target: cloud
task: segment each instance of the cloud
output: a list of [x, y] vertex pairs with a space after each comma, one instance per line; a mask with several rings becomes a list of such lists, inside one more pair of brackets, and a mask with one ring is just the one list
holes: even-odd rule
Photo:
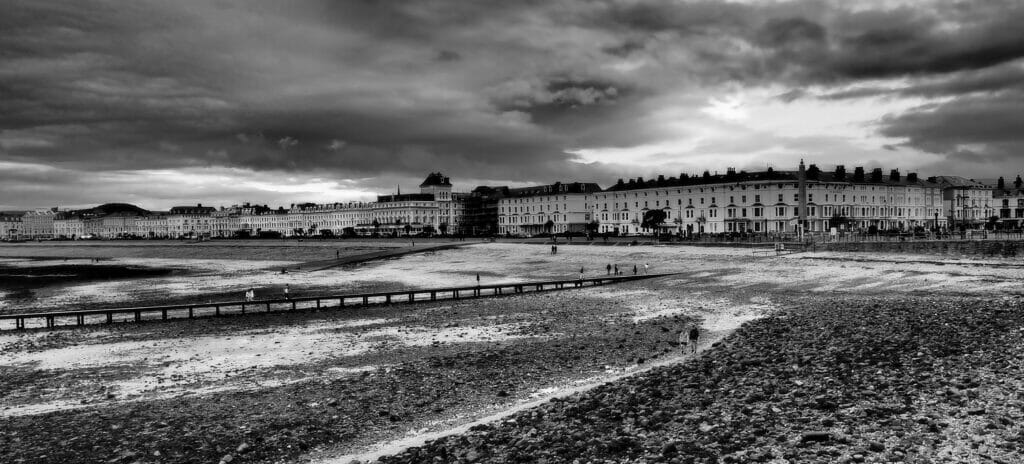
[[461, 60], [462, 56], [458, 53], [453, 51], [447, 50], [440, 50], [435, 59], [441, 62], [452, 62]]
[[1014, 172], [1018, 171], [1024, 151], [1024, 141], [1019, 137], [1024, 131], [1024, 121], [1019, 116], [1019, 110], [1024, 104], [1024, 93], [1010, 94], [988, 94], [963, 96], [941, 104], [921, 106], [899, 114], [888, 115], [879, 122], [881, 133], [886, 136], [904, 140], [901, 145], [944, 156], [944, 161], [939, 164], [942, 168], [960, 170], [967, 172], [987, 167], [989, 172], [997, 172], [1009, 168]]
[[326, 148], [331, 151], [338, 151], [343, 149], [348, 144], [341, 140], [336, 139], [332, 139], [329, 144]]
[[277, 145], [283, 150], [287, 150], [288, 149], [299, 145], [299, 141], [294, 138], [286, 136], [281, 138], [277, 141]]
[[[1008, 0], [964, 4], [946, 0], [912, 3], [797, 0], [767, 2], [568, 0], [526, 2], [428, 0], [416, 3], [303, 1], [284, 8], [269, 0], [192, 3], [141, 1], [125, 6], [94, 0], [70, 2], [16, 2], [0, 18], [0, 128], [0, 161], [49, 166], [80, 174], [230, 168], [242, 173], [328, 173], [337, 179], [414, 179], [437, 169], [453, 177], [508, 184], [573, 179], [607, 182], [623, 175], [648, 173], [656, 160], [671, 159], [664, 166], [715, 161], [714, 150], [742, 159], [787, 155], [792, 147], [817, 150], [806, 155], [837, 162], [849, 157], [892, 159], [884, 145], [898, 145], [903, 159], [983, 157], [990, 169], [1009, 166], [1014, 143], [1007, 135], [1017, 127], [996, 117], [1012, 118], [1006, 103], [1018, 103], [1024, 76], [1024, 4]], [[634, 147], [670, 147], [661, 151], [582, 164], [577, 153], [617, 149], [629, 154]], [[784, 106], [761, 118], [757, 108], [772, 105], [752, 98], [735, 105], [726, 96], [765, 91]], [[807, 126], [827, 131], [845, 152], [828, 147]], [[851, 106], [857, 108], [856, 121], [845, 116]], [[704, 147], [709, 153], [688, 152], [689, 146]], [[829, 127], [829, 114], [843, 114]]]

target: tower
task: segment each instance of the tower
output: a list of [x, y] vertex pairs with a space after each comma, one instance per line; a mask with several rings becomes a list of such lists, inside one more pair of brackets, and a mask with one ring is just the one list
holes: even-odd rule
[[452, 198], [452, 186], [448, 177], [439, 172], [434, 173], [430, 173], [420, 185], [420, 190], [421, 194], [432, 194], [437, 208], [437, 212], [434, 227], [443, 234], [455, 229], [455, 213]]
[[807, 178], [806, 171], [803, 159], [801, 158], [798, 170], [798, 198], [799, 202], [798, 221], [799, 233], [803, 233], [807, 225], [807, 189], [806, 184]]

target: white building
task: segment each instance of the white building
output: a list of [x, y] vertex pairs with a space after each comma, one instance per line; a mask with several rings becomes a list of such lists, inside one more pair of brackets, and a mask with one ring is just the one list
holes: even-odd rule
[[995, 205], [993, 188], [980, 182], [958, 176], [939, 176], [932, 178], [942, 189], [942, 200], [944, 212], [948, 216], [950, 224], [956, 228], [976, 229], [984, 225], [993, 217], [998, 217], [999, 213]]
[[498, 200], [498, 227], [501, 234], [521, 236], [530, 236], [545, 233], [585, 233], [587, 226], [594, 218], [592, 199], [593, 194], [600, 191], [598, 184], [577, 182], [565, 184], [557, 182], [553, 184], [522, 188], [509, 189], [507, 196]]

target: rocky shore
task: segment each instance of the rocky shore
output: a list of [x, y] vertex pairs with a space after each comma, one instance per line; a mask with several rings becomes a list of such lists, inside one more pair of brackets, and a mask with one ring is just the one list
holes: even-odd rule
[[962, 297], [830, 297], [798, 297], [794, 308], [748, 324], [701, 358], [662, 368], [518, 414], [498, 424], [477, 426], [465, 434], [446, 437], [380, 460], [387, 463], [461, 462], [611, 463], [822, 462], [980, 462], [1012, 463], [1024, 461], [1022, 370], [1024, 314], [1013, 301]]
[[[349, 450], [433, 427], [449, 427], [512, 406], [544, 390], [554, 390], [679, 354], [675, 335], [690, 319], [677, 314], [654, 317], [637, 323], [614, 302], [569, 291], [574, 296], [543, 294], [429, 305], [402, 305], [323, 314], [299, 313], [134, 326], [129, 324], [44, 334], [5, 345], [4, 350], [31, 353], [60, 353], [111, 340], [110, 356], [127, 349], [163, 348], [169, 339], [185, 344], [210, 337], [251, 338], [253, 348], [273, 360], [291, 339], [279, 337], [300, 327], [310, 327], [317, 340], [353, 340], [363, 350], [347, 352], [338, 344], [339, 353], [314, 362], [224, 370], [222, 380], [191, 379], [175, 352], [159, 351], [155, 360], [139, 358], [127, 365], [114, 364], [58, 370], [39, 370], [30, 365], [0, 366], [0, 394], [7, 400], [2, 410], [65, 397], [82, 403], [41, 414], [6, 413], [0, 420], [0, 453], [8, 463], [95, 463], [295, 462], [300, 456], [320, 450]], [[155, 380], [157, 389], [128, 394], [113, 385], [131, 385], [139, 374]], [[179, 394], [158, 385], [182, 384]], [[639, 283], [623, 285], [620, 289], [641, 288]], [[227, 359], [254, 353], [229, 354]], [[181, 374], [164, 374], [168, 368]]]

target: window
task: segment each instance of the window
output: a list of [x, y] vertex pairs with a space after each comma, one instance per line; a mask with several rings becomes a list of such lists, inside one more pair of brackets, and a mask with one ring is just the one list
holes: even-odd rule
[[756, 195], [755, 194], [754, 201], [758, 203], [762, 200], [761, 199], [760, 195]]

